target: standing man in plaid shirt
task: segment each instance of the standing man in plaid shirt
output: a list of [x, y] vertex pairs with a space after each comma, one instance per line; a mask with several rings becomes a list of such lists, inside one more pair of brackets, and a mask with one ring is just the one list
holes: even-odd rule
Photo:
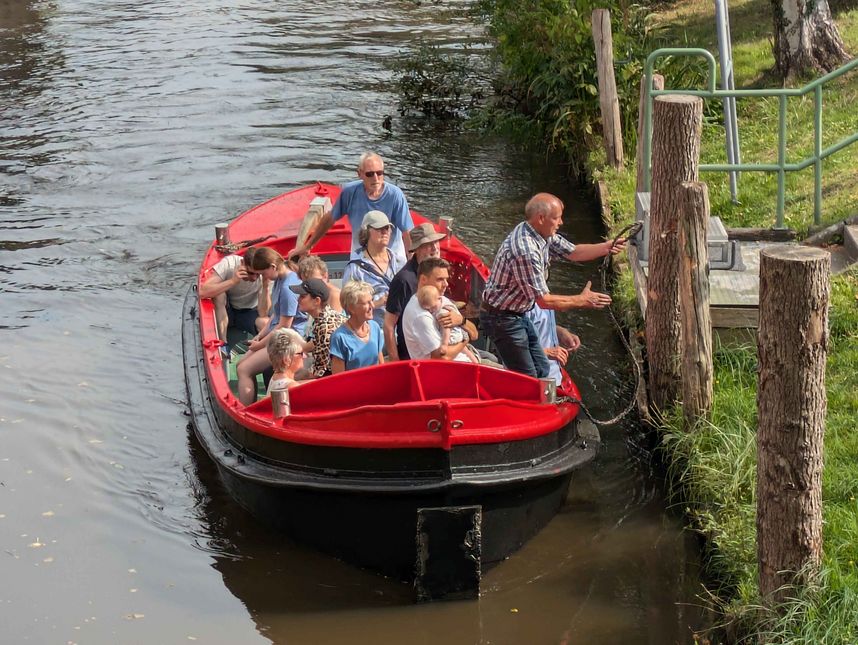
[[562, 224], [563, 202], [555, 196], [547, 193], [538, 193], [529, 200], [525, 208], [525, 221], [517, 225], [504, 241], [496, 254], [491, 273], [482, 298], [480, 320], [482, 329], [493, 341], [503, 362], [509, 369], [540, 378], [548, 377], [549, 364], [533, 324], [524, 314], [536, 304], [543, 308], [563, 311], [573, 308], [603, 308], [612, 302], [609, 295], [591, 291], [589, 281], [579, 295], [559, 295], [550, 293], [547, 283], [548, 268], [551, 258], [564, 258], [571, 261], [588, 261], [621, 252], [625, 246], [625, 241], [575, 245], [556, 233]]

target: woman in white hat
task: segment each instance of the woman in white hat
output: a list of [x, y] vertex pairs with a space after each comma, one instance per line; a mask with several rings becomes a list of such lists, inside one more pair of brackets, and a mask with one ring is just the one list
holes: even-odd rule
[[358, 236], [360, 248], [357, 252], [357, 258], [350, 260], [344, 272], [342, 280], [343, 285], [352, 280], [369, 283], [373, 288], [373, 318], [381, 328], [384, 323], [384, 312], [391, 281], [401, 266], [396, 256], [388, 247], [393, 226], [386, 215], [382, 211], [373, 210], [365, 213]]

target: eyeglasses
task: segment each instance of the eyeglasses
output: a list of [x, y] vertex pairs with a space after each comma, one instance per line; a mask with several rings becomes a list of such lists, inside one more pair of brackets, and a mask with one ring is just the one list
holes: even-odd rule
[[375, 171], [365, 171], [364, 174], [367, 177], [371, 177], [375, 176], [380, 177], [384, 176], [384, 171], [382, 170], [379, 170]]
[[250, 278], [256, 278], [259, 274], [259, 272], [253, 271], [246, 269], [246, 275]]

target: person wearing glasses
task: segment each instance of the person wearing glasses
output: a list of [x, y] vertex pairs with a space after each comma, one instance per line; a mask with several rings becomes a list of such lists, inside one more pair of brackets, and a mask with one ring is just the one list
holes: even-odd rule
[[271, 367], [267, 352], [263, 351], [267, 346], [268, 336], [279, 328], [293, 328], [299, 335], [303, 334], [308, 316], [298, 308], [298, 295], [289, 288], [302, 282], [278, 252], [268, 247], [259, 247], [249, 267], [273, 283], [271, 299], [272, 301], [268, 325], [248, 342], [248, 350], [237, 363], [236, 370], [238, 381], [238, 398], [245, 406], [255, 402], [257, 397], [257, 383], [256, 376]]
[[608, 294], [591, 291], [589, 281], [579, 295], [551, 294], [547, 282], [548, 264], [553, 257], [574, 261], [588, 261], [621, 252], [625, 248], [626, 240], [610, 241], [594, 244], [573, 244], [556, 233], [561, 225], [564, 206], [560, 199], [548, 193], [537, 193], [525, 205], [525, 221], [518, 224], [502, 243], [496, 255], [482, 298], [480, 317], [481, 328], [494, 343], [505, 366], [509, 369], [535, 377], [544, 378], [549, 376], [550, 366], [533, 323], [525, 314], [535, 305], [548, 309], [563, 311], [574, 308], [604, 308], [612, 302]]
[[386, 215], [380, 211], [369, 211], [362, 220], [358, 238], [361, 246], [358, 257], [349, 261], [343, 273], [342, 281], [343, 285], [352, 280], [363, 281], [373, 286], [373, 318], [381, 329], [384, 325], [385, 308], [391, 283], [394, 277], [403, 265], [388, 246], [393, 227]]
[[218, 332], [221, 340], [226, 341], [228, 327], [237, 328], [254, 336], [267, 325], [270, 305], [270, 282], [259, 273], [250, 268], [257, 249], [252, 246], [247, 248], [243, 256], [235, 254], [226, 256], [212, 267], [212, 274], [200, 287], [199, 292], [200, 298], [209, 298], [214, 301]]
[[289, 288], [298, 295], [298, 309], [312, 317], [312, 326], [302, 345], [304, 351], [309, 353], [313, 365], [303, 372], [301, 378], [319, 378], [332, 374], [332, 366], [330, 350], [332, 334], [343, 324], [346, 317], [342, 312], [335, 311], [329, 304], [331, 293], [328, 285], [321, 278], [306, 278], [298, 285], [293, 285]]
[[274, 389], [287, 389], [297, 384], [296, 373], [302, 367], [304, 355], [303, 342], [299, 334], [292, 329], [280, 328], [269, 334], [266, 347], [268, 356], [274, 371], [266, 393], [270, 394]]
[[360, 245], [358, 237], [363, 217], [367, 212], [375, 210], [385, 214], [393, 226], [388, 245], [402, 266], [406, 261], [406, 249], [410, 247], [409, 231], [414, 227], [407, 201], [401, 189], [389, 182], [385, 182], [384, 169], [384, 162], [380, 156], [373, 152], [366, 152], [360, 158], [357, 173], [360, 179], [345, 184], [331, 212], [322, 217], [314, 233], [305, 246], [297, 246], [290, 256], [290, 260], [307, 254], [328, 231], [334, 223], [346, 215], [352, 228], [352, 259], [359, 257]]

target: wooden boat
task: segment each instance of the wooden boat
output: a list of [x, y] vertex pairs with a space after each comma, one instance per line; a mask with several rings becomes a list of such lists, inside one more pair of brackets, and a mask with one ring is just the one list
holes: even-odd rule
[[[556, 513], [566, 495], [572, 471], [594, 457], [599, 435], [583, 439], [577, 430], [578, 405], [570, 401], [553, 403], [543, 381], [516, 373], [476, 364], [430, 360], [396, 362], [347, 372], [306, 383], [290, 390], [291, 414], [275, 419], [269, 396], [249, 406], [241, 405], [229, 380], [228, 359], [221, 353], [212, 301], [198, 298], [197, 287], [221, 256], [215, 240], [205, 254], [196, 283], [189, 290], [183, 309], [183, 350], [191, 420], [197, 439], [216, 465], [230, 494], [253, 514], [302, 540], [358, 564], [406, 578], [414, 575], [416, 563], [426, 565], [427, 543], [440, 511], [465, 521], [459, 550], [478, 565], [503, 560], [543, 527]], [[231, 242], [269, 237], [263, 243], [287, 256], [314, 218], [339, 195], [339, 187], [320, 184], [287, 192], [245, 212], [228, 225]], [[488, 270], [484, 263], [452, 234], [441, 243], [442, 256], [451, 262], [450, 297], [467, 303], [470, 310], [478, 306]], [[349, 256], [352, 233], [345, 217], [313, 249], [327, 262], [332, 279], [340, 276]], [[559, 395], [579, 398], [575, 385], [566, 375]], [[453, 526], [442, 518], [440, 532], [446, 540]], [[427, 220], [413, 212], [415, 224]]]

